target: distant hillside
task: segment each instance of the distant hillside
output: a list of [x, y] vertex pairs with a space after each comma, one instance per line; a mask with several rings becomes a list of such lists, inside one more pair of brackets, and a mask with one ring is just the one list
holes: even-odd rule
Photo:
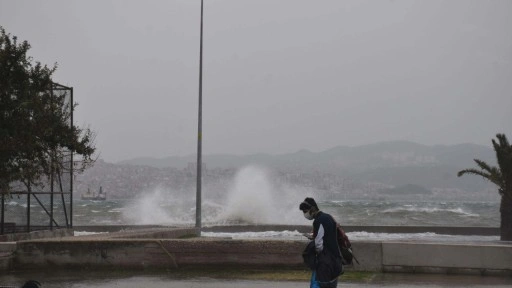
[[[310, 189], [319, 193], [325, 198], [340, 199], [346, 197], [372, 199], [396, 198], [413, 200], [422, 199], [449, 199], [453, 200], [470, 199], [477, 201], [485, 199], [497, 199], [498, 195], [493, 186], [479, 177], [471, 176], [457, 177], [457, 171], [475, 166], [472, 159], [477, 158], [495, 166], [494, 154], [492, 148], [471, 144], [464, 144], [448, 146], [428, 146], [409, 142], [399, 141], [352, 147], [341, 146], [320, 152], [314, 152], [303, 150], [293, 153], [277, 155], [259, 154], [241, 156], [233, 155], [202, 155], [206, 168], [203, 178], [204, 185], [211, 195], [224, 195], [229, 188], [239, 168], [249, 165], [259, 165], [272, 171], [269, 181], [277, 185], [282, 184]], [[98, 160], [96, 164], [82, 175], [78, 176], [75, 182], [75, 192], [80, 193], [89, 189], [94, 190], [102, 186], [109, 198], [131, 198], [159, 187], [165, 187], [181, 193], [193, 193], [196, 184], [195, 171], [196, 154], [185, 157], [169, 157], [161, 159], [139, 158], [114, 164]]]
[[[300, 168], [312, 168], [324, 170], [341, 169], [347, 169], [351, 171], [362, 171], [370, 169], [386, 167], [429, 166], [448, 166], [465, 167], [472, 166], [474, 157], [489, 162], [494, 162], [494, 153], [490, 147], [472, 144], [463, 144], [447, 146], [442, 145], [428, 146], [406, 141], [397, 141], [393, 142], [384, 142], [354, 147], [340, 146], [321, 152], [312, 152], [304, 149], [294, 153], [273, 155], [268, 154], [235, 155], [223, 154], [203, 155], [203, 160], [208, 167], [233, 168], [244, 166], [248, 164], [259, 164], [272, 167]], [[196, 154], [187, 156], [180, 156], [160, 158], [136, 158], [119, 162], [117, 164], [141, 165], [161, 168], [165, 167], [184, 168], [190, 163], [196, 163]]]
[[[259, 154], [239, 156], [235, 155], [202, 155], [207, 168], [236, 168], [251, 164], [257, 164], [276, 169], [304, 171], [314, 171], [333, 174], [351, 178], [361, 182], [376, 182], [394, 186], [413, 184], [428, 188], [456, 188], [471, 191], [479, 191], [484, 189], [488, 184], [477, 177], [468, 176], [460, 178], [455, 175], [459, 170], [475, 166], [473, 159], [481, 159], [495, 166], [494, 151], [489, 147], [474, 144], [444, 145], [429, 146], [405, 141], [396, 141], [394, 142], [385, 142], [353, 147], [340, 146], [321, 152], [314, 152], [303, 150], [294, 153], [275, 155]], [[121, 162], [118, 164], [141, 165], [160, 168], [169, 167], [181, 169], [196, 161], [196, 155], [191, 155], [184, 157], [169, 157], [160, 159], [148, 158], [138, 158]]]

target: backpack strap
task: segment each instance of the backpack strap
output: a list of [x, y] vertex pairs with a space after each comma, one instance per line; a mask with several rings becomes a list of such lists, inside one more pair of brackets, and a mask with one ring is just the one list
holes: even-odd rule
[[334, 238], [335, 236], [336, 245], [338, 249], [338, 253], [341, 258], [343, 258], [338, 242], [338, 225], [339, 225], [332, 215], [329, 214], [331, 218], [334, 223]]

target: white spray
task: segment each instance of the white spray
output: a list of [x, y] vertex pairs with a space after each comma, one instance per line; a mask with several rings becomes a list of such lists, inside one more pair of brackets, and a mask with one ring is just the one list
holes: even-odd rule
[[270, 172], [262, 167], [252, 166], [248, 166], [239, 170], [235, 177], [230, 190], [228, 191], [227, 205], [223, 214], [224, 220], [228, 222], [258, 224], [304, 224], [302, 215], [298, 209], [299, 203], [304, 199], [305, 195], [311, 194], [299, 188], [292, 188], [285, 185], [279, 185], [271, 182]]
[[[288, 185], [272, 183], [270, 171], [262, 167], [248, 166], [240, 169], [232, 180], [224, 195], [213, 199], [205, 197], [202, 206], [203, 225], [250, 224], [307, 224], [298, 208], [299, 203], [307, 196], [313, 196], [310, 190], [299, 187], [292, 187]], [[146, 191], [123, 210], [123, 216], [128, 222], [141, 225], [168, 225], [172, 226], [193, 225], [195, 220], [195, 191], [191, 188], [186, 191], [174, 191], [162, 188], [157, 188], [152, 191]]]
[[185, 204], [183, 200], [178, 197], [178, 193], [158, 187], [151, 191], [144, 191], [141, 197], [136, 198], [130, 205], [123, 210], [123, 217], [128, 221], [137, 225], [170, 225], [174, 226], [179, 225], [186, 225], [192, 222], [192, 217], [187, 209], [189, 205]]

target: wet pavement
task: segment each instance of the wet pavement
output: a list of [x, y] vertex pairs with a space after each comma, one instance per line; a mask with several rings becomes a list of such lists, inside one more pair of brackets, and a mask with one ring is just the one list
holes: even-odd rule
[[[290, 288], [309, 287], [308, 281], [284, 281], [262, 280], [221, 279], [194, 277], [187, 279], [178, 279], [174, 276], [165, 274], [158, 275], [131, 275], [127, 273], [120, 275], [110, 276], [108, 272], [97, 273], [85, 272], [64, 272], [56, 271], [14, 273], [0, 276], [0, 287], [20, 287], [27, 280], [32, 279], [37, 280], [41, 283], [43, 288], [49, 287], [62, 288], [96, 287], [101, 288], [121, 287], [136, 288], [178, 287], [199, 288], [232, 288], [236, 287], [261, 288], [265, 287]], [[345, 281], [342, 275], [338, 287], [360, 288], [365, 287], [396, 287], [400, 288], [443, 287], [469, 287], [476, 288], [483, 287], [488, 288], [495, 287], [499, 288], [506, 287], [512, 287], [512, 277], [500, 276], [450, 275], [428, 274], [406, 274], [384, 273], [369, 274], [364, 280], [354, 281]]]

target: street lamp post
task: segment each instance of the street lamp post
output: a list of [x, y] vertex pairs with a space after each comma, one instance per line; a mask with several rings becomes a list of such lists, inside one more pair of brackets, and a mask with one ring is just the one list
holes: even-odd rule
[[200, 236], [201, 232], [201, 205], [202, 201], [201, 196], [202, 166], [202, 65], [203, 43], [203, 0], [201, 0], [200, 25], [200, 47], [199, 70], [199, 93], [198, 116], [198, 129], [197, 156], [196, 195], [196, 227]]

